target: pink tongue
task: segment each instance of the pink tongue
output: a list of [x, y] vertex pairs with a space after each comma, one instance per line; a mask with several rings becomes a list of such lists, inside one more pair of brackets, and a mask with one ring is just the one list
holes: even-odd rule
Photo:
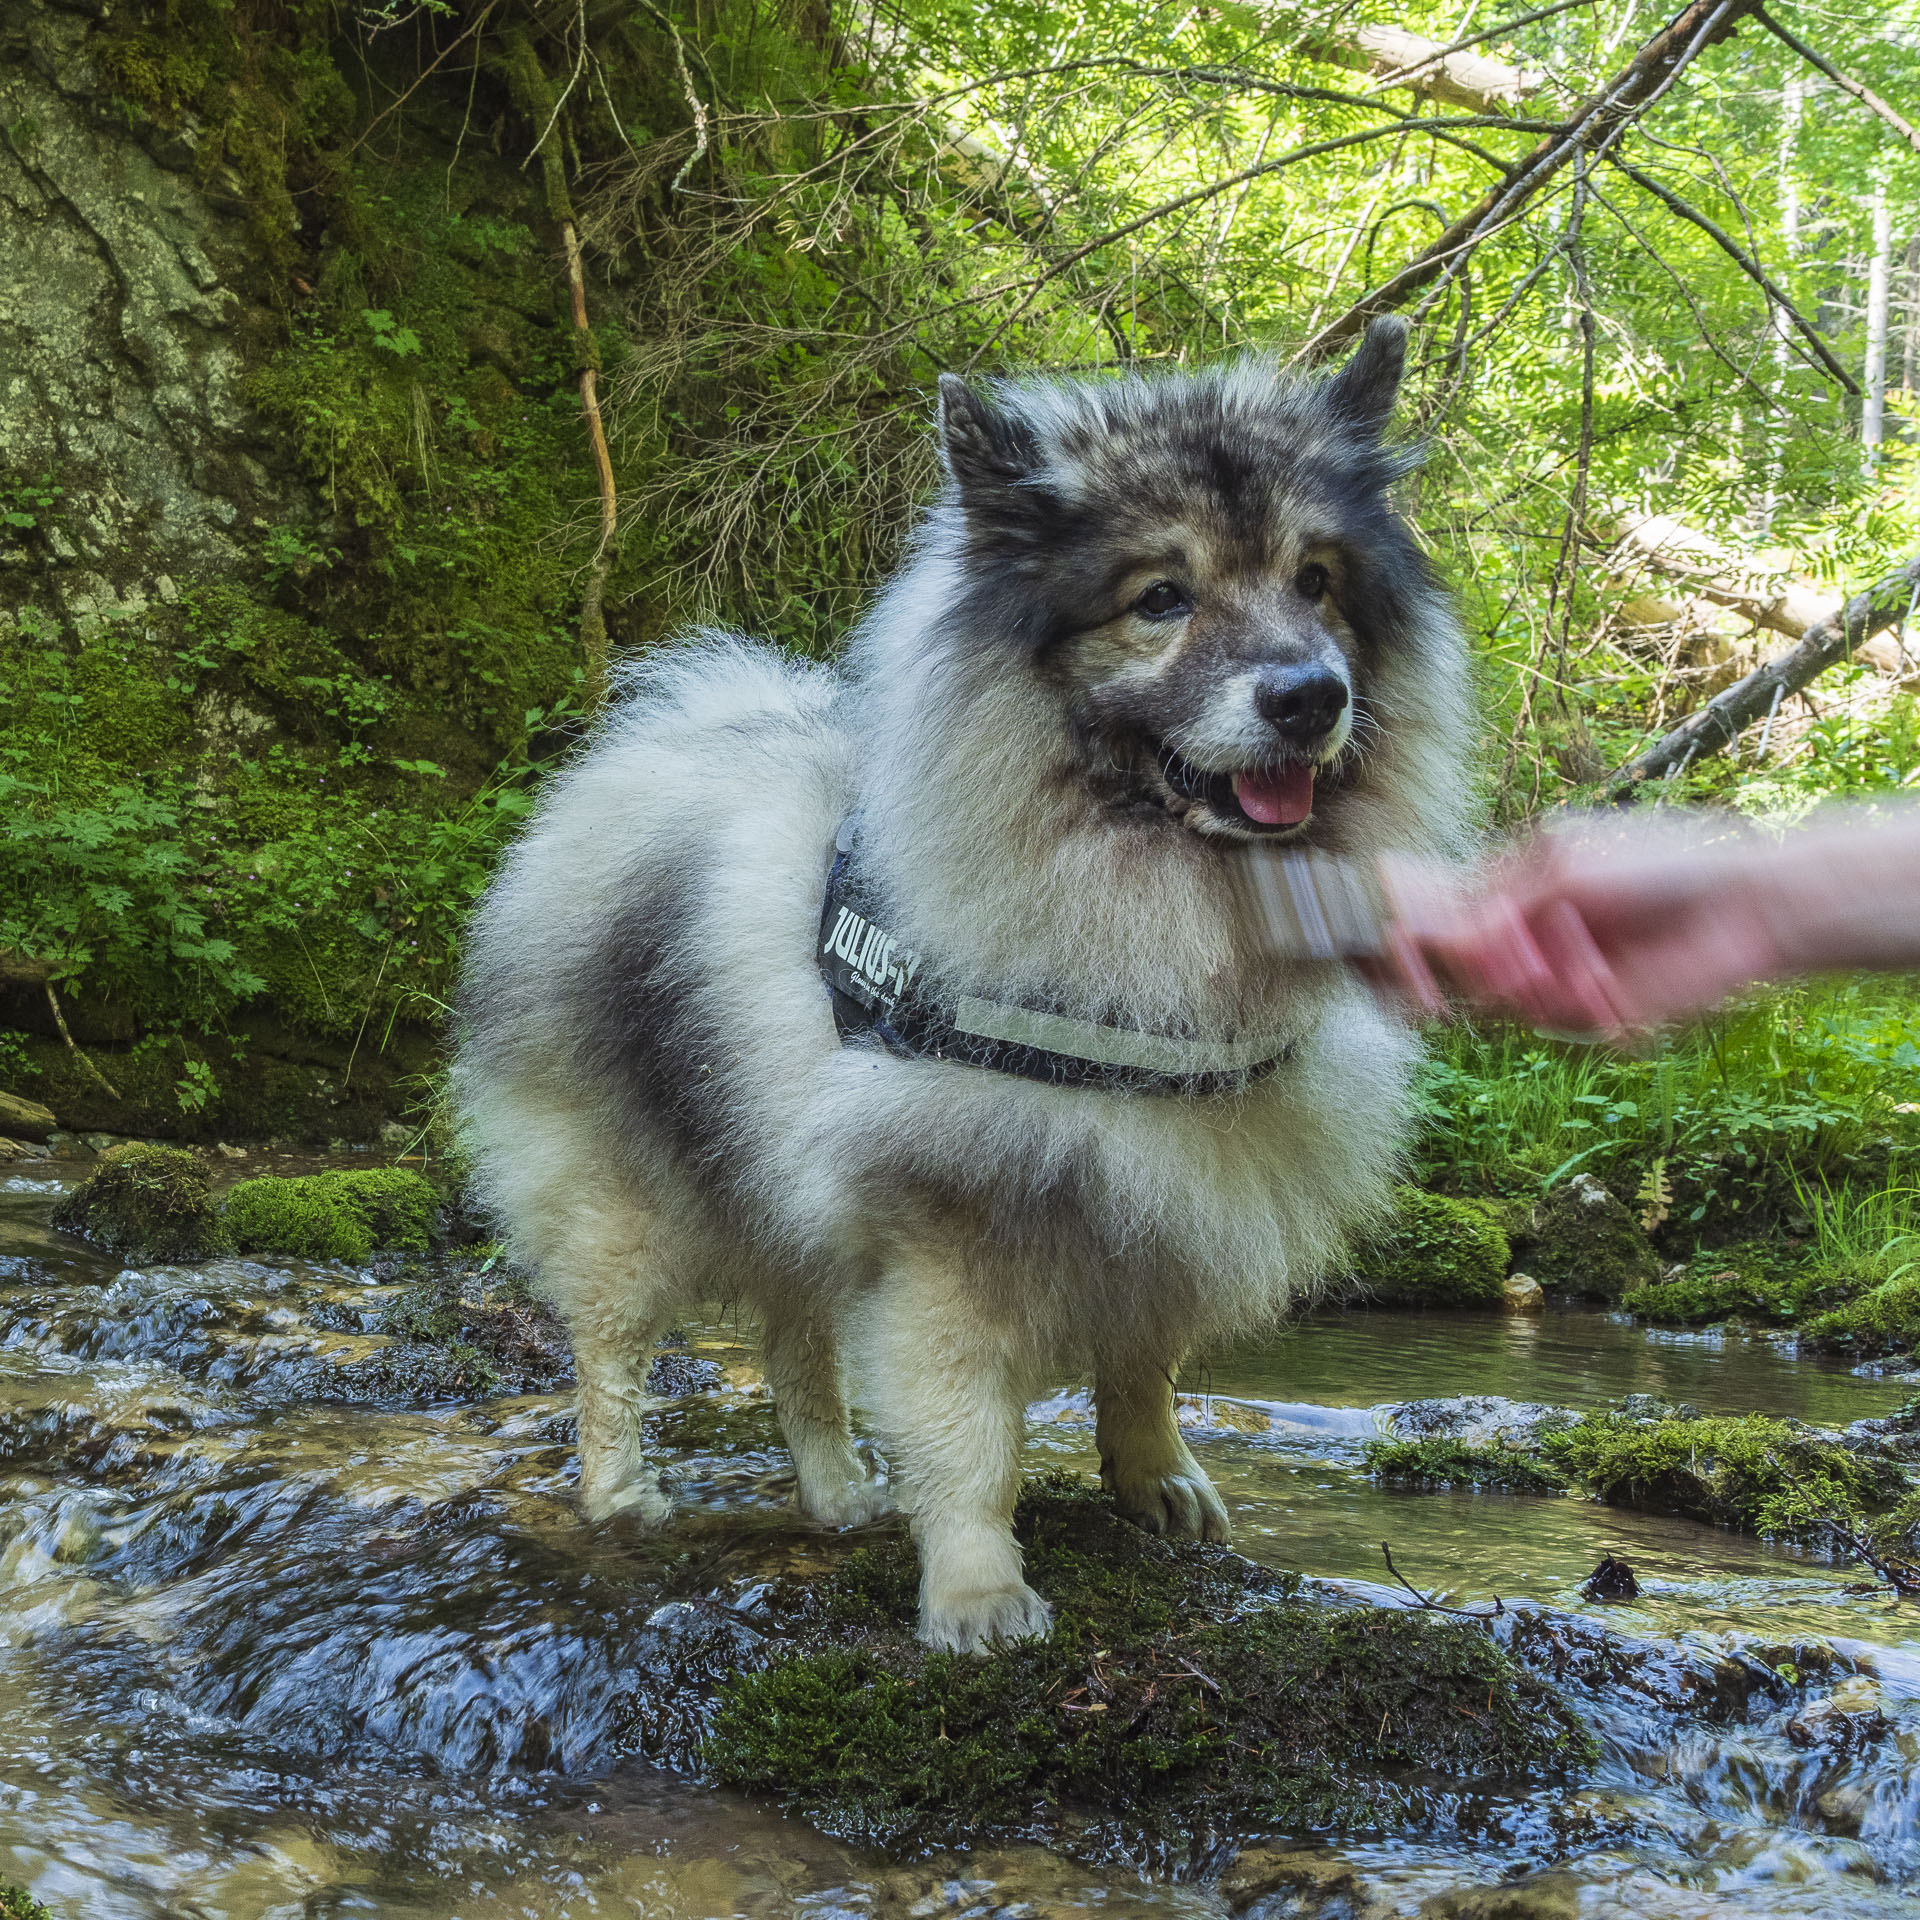
[[1264, 826], [1290, 826], [1305, 820], [1312, 810], [1314, 779], [1313, 767], [1303, 762], [1290, 762], [1271, 774], [1242, 773], [1234, 777], [1234, 790], [1237, 803], [1251, 820]]

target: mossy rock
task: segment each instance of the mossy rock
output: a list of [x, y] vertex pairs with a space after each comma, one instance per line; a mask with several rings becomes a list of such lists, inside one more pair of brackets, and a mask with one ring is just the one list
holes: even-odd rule
[[426, 1252], [441, 1202], [438, 1191], [420, 1174], [398, 1168], [327, 1172], [289, 1178], [264, 1177], [239, 1184], [228, 1197], [223, 1221], [231, 1244], [236, 1252], [357, 1263], [368, 1261], [376, 1250]]
[[1394, 1221], [1361, 1263], [1360, 1277], [1372, 1299], [1388, 1306], [1500, 1306], [1512, 1255], [1495, 1204], [1440, 1195], [1409, 1187], [1399, 1190]]
[[94, 1171], [56, 1207], [52, 1223], [124, 1258], [143, 1261], [188, 1262], [204, 1259], [224, 1246], [223, 1223], [211, 1197], [208, 1171], [190, 1151], [157, 1145], [130, 1142], [103, 1153]]
[[1551, 1292], [1609, 1303], [1660, 1280], [1661, 1267], [1657, 1252], [1631, 1212], [1596, 1177], [1579, 1173], [1548, 1191], [1534, 1208], [1518, 1249], [1528, 1272]]
[[1851, 1523], [1898, 1506], [1908, 1495], [1908, 1481], [1896, 1464], [1863, 1456], [1786, 1422], [1764, 1416], [1645, 1419], [1608, 1412], [1543, 1440], [1543, 1457], [1608, 1503], [1699, 1520], [1758, 1535], [1823, 1543], [1831, 1538], [1823, 1516]]
[[1411, 1826], [1430, 1814], [1433, 1790], [1575, 1770], [1593, 1758], [1592, 1738], [1555, 1691], [1517, 1667], [1480, 1625], [1431, 1615], [1303, 1600], [1296, 1577], [1272, 1574], [1226, 1551], [1151, 1538], [1121, 1519], [1106, 1496], [1063, 1474], [1028, 1483], [1015, 1518], [1029, 1578], [1057, 1609], [1051, 1634], [984, 1657], [930, 1653], [912, 1639], [918, 1576], [905, 1537], [858, 1550], [828, 1577], [793, 1583], [773, 1603], [798, 1608], [798, 1651], [771, 1667], [724, 1681], [702, 1760], [720, 1782], [772, 1795], [834, 1835], [895, 1849], [977, 1844], [991, 1837], [1068, 1837], [1088, 1822], [1140, 1859], [1188, 1851], [1199, 1834]]
[[551, 1307], [533, 1295], [525, 1279], [511, 1270], [497, 1273], [478, 1263], [431, 1262], [383, 1314], [380, 1330], [405, 1345], [382, 1354], [377, 1371], [427, 1398], [461, 1398], [504, 1392], [548, 1392], [572, 1381], [572, 1362], [565, 1328]]
[[1563, 1474], [1541, 1461], [1533, 1452], [1514, 1446], [1478, 1447], [1456, 1439], [1440, 1437], [1414, 1440], [1381, 1439], [1366, 1443], [1365, 1462], [1369, 1474], [1380, 1481], [1421, 1490], [1462, 1489], [1546, 1494], [1565, 1491], [1569, 1483]]
[[0, 1920], [54, 1920], [50, 1911], [23, 1890], [12, 1886], [0, 1885]]
[[1665, 1325], [1698, 1326], [1733, 1320], [1748, 1324], [1804, 1327], [1850, 1301], [1873, 1281], [1871, 1277], [1837, 1266], [1797, 1264], [1783, 1257], [1776, 1245], [1766, 1242], [1744, 1242], [1697, 1253], [1687, 1274], [1637, 1289], [1623, 1297], [1620, 1303], [1634, 1317]]

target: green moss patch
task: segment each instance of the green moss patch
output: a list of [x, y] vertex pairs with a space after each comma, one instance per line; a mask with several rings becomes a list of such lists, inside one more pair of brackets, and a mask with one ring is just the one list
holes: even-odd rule
[[403, 1169], [369, 1169], [247, 1181], [235, 1187], [226, 1202], [225, 1227], [235, 1252], [363, 1263], [378, 1249], [425, 1252], [441, 1202], [437, 1190], [422, 1175]]
[[67, 1196], [55, 1210], [52, 1223], [126, 1259], [187, 1263], [204, 1258], [223, 1246], [223, 1225], [211, 1197], [207, 1171], [192, 1153], [181, 1149], [132, 1142], [104, 1152], [94, 1172]]
[[1399, 1193], [1394, 1222], [1362, 1264], [1361, 1277], [1373, 1299], [1392, 1306], [1498, 1306], [1511, 1260], [1507, 1237], [1494, 1205], [1404, 1188]]
[[795, 1588], [801, 1650], [770, 1668], [725, 1682], [702, 1758], [719, 1781], [776, 1796], [830, 1833], [895, 1848], [977, 1843], [989, 1835], [1063, 1834], [1090, 1820], [1141, 1855], [1232, 1829], [1379, 1828], [1413, 1823], [1425, 1789], [1575, 1768], [1592, 1758], [1591, 1738], [1556, 1693], [1515, 1666], [1481, 1627], [1432, 1615], [1329, 1605], [1300, 1599], [1296, 1577], [1270, 1574], [1225, 1551], [1152, 1539], [1121, 1520], [1105, 1496], [1059, 1474], [1027, 1484], [1016, 1518], [1030, 1580], [1057, 1608], [1051, 1636], [984, 1657], [928, 1653], [912, 1639], [917, 1573], [905, 1538], [858, 1550], [832, 1575]]
[[1920, 1349], [1920, 1274], [1909, 1273], [1874, 1284], [1837, 1307], [1808, 1321], [1805, 1331], [1807, 1342], [1817, 1348], [1860, 1357], [1886, 1356]]
[[1679, 1515], [1767, 1537], [1820, 1541], [1830, 1537], [1822, 1516], [1853, 1522], [1897, 1506], [1908, 1493], [1906, 1478], [1896, 1465], [1867, 1458], [1782, 1421], [1758, 1415], [1643, 1421], [1616, 1413], [1591, 1417], [1543, 1441], [1544, 1458], [1611, 1504]]
[[1377, 1440], [1367, 1443], [1364, 1456], [1368, 1472], [1380, 1481], [1426, 1490], [1454, 1488], [1532, 1493], [1554, 1493], [1567, 1490], [1567, 1477], [1526, 1450], [1509, 1446], [1479, 1447], [1446, 1437], [1418, 1440]]

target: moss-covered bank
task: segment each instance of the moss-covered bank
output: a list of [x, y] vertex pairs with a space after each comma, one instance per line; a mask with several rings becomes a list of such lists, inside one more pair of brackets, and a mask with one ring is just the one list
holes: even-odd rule
[[1897, 1236], [1876, 1250], [1850, 1256], [1822, 1255], [1816, 1247], [1794, 1252], [1776, 1240], [1751, 1240], [1697, 1253], [1685, 1274], [1630, 1292], [1621, 1303], [1628, 1312], [1657, 1325], [1696, 1326], [1733, 1323], [1789, 1330], [1807, 1349], [1859, 1359], [1883, 1358], [1920, 1352], [1920, 1276], [1910, 1270], [1910, 1254]]
[[1708, 1417], [1632, 1395], [1621, 1406], [1574, 1421], [1569, 1413], [1490, 1442], [1446, 1436], [1389, 1437], [1367, 1444], [1368, 1471], [1385, 1483], [1415, 1490], [1498, 1490], [1526, 1493], [1582, 1492], [1607, 1504], [1673, 1515], [1764, 1537], [1850, 1550], [1849, 1534], [1905, 1556], [1914, 1553], [1920, 1518], [1920, 1494], [1904, 1460], [1912, 1416], [1840, 1436], [1759, 1414]]
[[1049, 1476], [1026, 1487], [1016, 1517], [1030, 1579], [1057, 1609], [1052, 1635], [984, 1658], [929, 1653], [913, 1641], [917, 1578], [911, 1546], [903, 1537], [860, 1549], [823, 1580], [784, 1592], [800, 1645], [787, 1659], [724, 1684], [703, 1760], [720, 1781], [771, 1794], [832, 1833], [903, 1850], [1088, 1826], [1140, 1855], [1178, 1856], [1222, 1833], [1402, 1827], [1432, 1812], [1434, 1794], [1470, 1790], [1476, 1783], [1576, 1770], [1592, 1757], [1591, 1738], [1554, 1692], [1513, 1665], [1479, 1626], [1429, 1615], [1340, 1606], [1302, 1598], [1295, 1577], [1270, 1574], [1223, 1550], [1167, 1543], [1129, 1526], [1102, 1495], [1067, 1476]]

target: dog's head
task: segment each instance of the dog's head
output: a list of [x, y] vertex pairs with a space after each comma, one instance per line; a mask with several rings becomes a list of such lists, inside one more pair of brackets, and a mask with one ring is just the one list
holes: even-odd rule
[[1373, 692], [1396, 647], [1417, 645], [1433, 584], [1415, 545], [1387, 502], [1387, 488], [1411, 463], [1383, 441], [1404, 365], [1406, 324], [1382, 318], [1339, 374], [1316, 382], [1288, 382], [1253, 361], [1207, 373], [1107, 384], [1008, 384], [983, 393], [951, 375], [942, 378], [939, 430], [964, 557], [959, 626], [990, 644], [1018, 646], [1062, 700], [1090, 784], [1101, 799], [1230, 839], [1302, 837], [1365, 772]]

